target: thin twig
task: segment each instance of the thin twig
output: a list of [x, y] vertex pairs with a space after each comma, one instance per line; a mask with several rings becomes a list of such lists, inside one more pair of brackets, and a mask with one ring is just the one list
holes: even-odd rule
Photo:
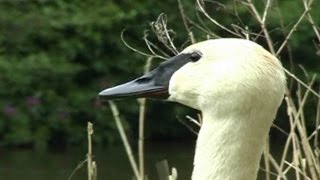
[[193, 25], [198, 29], [211, 36], [214, 38], [220, 38], [220, 36], [219, 36], [207, 29], [207, 27], [203, 27], [197, 23], [196, 23], [190, 19], [188, 17], [188, 22]]
[[[295, 131], [293, 130], [296, 126], [297, 127], [301, 140], [302, 150], [303, 150], [306, 157], [306, 161], [308, 164], [308, 170], [309, 170], [312, 177], [312, 179], [317, 179], [317, 172], [318, 168], [314, 159], [315, 159], [313, 154], [309, 143], [307, 139], [306, 130], [302, 128], [303, 124], [302, 126], [301, 121], [304, 120], [300, 118], [303, 113], [303, 108], [308, 96], [311, 91], [310, 91], [313, 81], [314, 83], [314, 77], [311, 81], [311, 82], [302, 99], [299, 100], [299, 109], [297, 110], [294, 105], [292, 99], [286, 98], [288, 106], [288, 114], [290, 118], [289, 118], [291, 122], [291, 130], [288, 139], [295, 136], [290, 136], [295, 134]], [[280, 167], [282, 167], [282, 162], [284, 161], [281, 161]], [[292, 116], [294, 117], [294, 121], [293, 122]], [[290, 110], [289, 112], [289, 108], [290, 106]]]
[[275, 124], [273, 122], [272, 127], [274, 127], [275, 128], [285, 135], [287, 135], [288, 137], [289, 133], [288, 133], [284, 130]]
[[[316, 127], [320, 127], [320, 98], [318, 98], [317, 108], [316, 113], [317, 111], [316, 116]], [[319, 136], [318, 129], [316, 129], [315, 133], [314, 144], [314, 148], [318, 148], [319, 143], [318, 139], [319, 141]], [[320, 87], [319, 90], [320, 92]]]
[[[309, 10], [307, 13], [307, 19], [311, 25], [313, 29], [314, 33], [315, 33], [318, 40], [318, 43], [320, 43], [320, 34], [319, 30], [316, 25], [310, 13], [309, 14]], [[310, 5], [308, 5], [307, 0], [302, 0], [304, 5], [304, 7], [306, 10], [310, 8]], [[310, 1], [309, 2], [310, 4]]]
[[113, 101], [108, 101], [110, 107], [112, 111], [113, 116], [116, 123], [117, 128], [121, 137], [123, 143], [132, 168], [136, 179], [139, 180], [141, 180], [137, 166], [137, 164], [134, 158], [131, 148], [124, 130], [123, 126], [121, 122], [120, 115], [118, 109], [116, 105]]
[[[154, 56], [155, 57], [157, 57], [161, 59], [166, 59], [168, 58], [165, 58], [170, 56], [167, 54], [158, 47], [152, 43], [152, 42], [148, 40], [148, 33], [145, 31], [143, 38], [143, 39], [149, 50]], [[158, 51], [164, 55], [167, 57], [165, 57], [160, 55], [159, 55], [156, 53], [155, 52], [152, 48], [152, 47], [156, 49]], [[150, 57], [152, 57], [151, 55]]]
[[155, 34], [160, 42], [169, 50], [174, 54], [178, 54], [178, 50], [176, 48], [170, 35], [170, 33], [175, 33], [171, 30], [168, 30], [167, 27], [167, 20], [166, 15], [162, 13], [162, 14], [159, 15], [156, 21], [150, 23], [152, 30]]
[[266, 180], [270, 180], [270, 164], [268, 156], [270, 154], [269, 143], [269, 137], [264, 147], [263, 156], [265, 167], [265, 174]]
[[271, 5], [271, 0], [267, 0], [267, 2], [264, 10], [262, 20], [262, 22], [264, 25], [267, 17], [268, 11], [270, 9]]
[[307, 89], [313, 94], [317, 97], [320, 98], [320, 94], [318, 93], [305, 83], [301, 80], [298, 78], [292, 73], [288, 70], [284, 68], [284, 70], [286, 73], [288, 75], [294, 79], [300, 84], [306, 88]]
[[[138, 99], [139, 107], [139, 134], [138, 147], [139, 165], [140, 174], [141, 180], [144, 180], [145, 176], [144, 167], [144, 128], [146, 127], [144, 127], [146, 107], [146, 99], [144, 98], [140, 98], [142, 99]], [[146, 62], [145, 66], [144, 71], [145, 74], [150, 71], [151, 66], [153, 57], [149, 57]]]
[[181, 2], [181, 0], [176, 0], [178, 1], [178, 5], [181, 17], [182, 18], [185, 29], [187, 32], [192, 44], [194, 44], [196, 42], [194, 38], [193, 34], [188, 24], [186, 16], [184, 12], [184, 10], [183, 6]]
[[298, 26], [308, 13], [310, 10], [310, 8], [313, 2], [313, 0], [310, 0], [306, 7], [305, 6], [305, 10], [301, 15], [298, 20], [294, 25], [290, 31], [289, 32], [284, 41], [279, 48], [275, 54], [277, 56], [278, 56], [287, 43], [291, 36], [297, 29]]
[[155, 57], [162, 58], [161, 56], [157, 56], [152, 54], [148, 54], [138, 50], [135, 48], [134, 48], [127, 43], [124, 39], [124, 35], [123, 37], [125, 31], [124, 29], [121, 33], [121, 37], [120, 35], [122, 41], [126, 47], [127, 47], [131, 50], [141, 55], [149, 57]]
[[[307, 133], [305, 128], [303, 125], [302, 113], [301, 113], [300, 120], [301, 121], [297, 120], [297, 128], [301, 139], [302, 149], [304, 152], [306, 159], [306, 161], [308, 164], [309, 169], [312, 179], [318, 179], [317, 176], [317, 171], [316, 166], [312, 152], [312, 149], [309, 142], [307, 137]], [[309, 92], [307, 89], [304, 96], [302, 100], [298, 95], [299, 108], [300, 106], [299, 110], [303, 108], [309, 93]], [[310, 87], [311, 87], [315, 79], [314, 76], [310, 83]], [[300, 111], [303, 112], [302, 110]]]
[[192, 132], [193, 134], [198, 135], [198, 132], [196, 131], [189, 125], [181, 119], [179, 118], [177, 118], [178, 121]]
[[201, 122], [200, 122], [193, 118], [187, 115], [186, 118], [188, 119], [195, 124], [200, 127], [201, 127]]
[[201, 0], [197, 0], [197, 4], [199, 8], [199, 9], [211, 22], [227, 32], [237, 37], [241, 37], [240, 35], [227, 28], [211, 17], [205, 10], [203, 6], [200, 1]]
[[276, 161], [271, 154], [268, 154], [268, 158], [271, 163], [276, 170], [278, 174], [274, 173], [270, 172], [271, 175], [275, 175], [276, 174], [276, 176], [279, 175], [284, 179], [287, 180], [286, 176], [285, 175], [280, 169], [279, 165]]
[[87, 166], [88, 180], [93, 180], [93, 173], [92, 168], [93, 170], [92, 163], [93, 163], [92, 158], [92, 139], [91, 137], [93, 133], [93, 126], [91, 122], [88, 122], [87, 128], [88, 144], [87, 162]]
[[313, 180], [311, 178], [306, 175], [303, 171], [301, 171], [299, 167], [295, 166], [290, 163], [289, 164], [286, 160], [285, 163], [286, 164], [291, 167], [297, 170], [299, 173], [300, 174], [305, 177], [306, 180]]
[[268, 45], [268, 47], [271, 53], [274, 54], [275, 54], [275, 52], [274, 48], [273, 43], [268, 30], [265, 24], [265, 20], [267, 15], [267, 12], [269, 8], [269, 4], [268, 2], [265, 8], [264, 17], [264, 22], [257, 10], [255, 6], [252, 1], [253, 0], [247, 0], [247, 4], [248, 6], [252, 11], [254, 16], [260, 25], [261, 28], [263, 32]]
[[75, 173], [84, 166], [84, 165], [88, 160], [86, 157], [85, 160], [81, 161], [77, 166], [71, 173], [68, 177], [67, 180], [71, 180]]
[[[278, 11], [276, 11], [278, 15], [279, 22], [281, 30], [281, 31], [283, 34], [285, 38], [287, 35], [286, 26], [285, 28], [283, 17], [281, 12], [280, 9], [278, 2], [279, 1], [275, 1], [276, 3], [276, 10]], [[290, 44], [287, 44], [288, 57], [289, 61], [290, 69], [288, 70], [292, 71], [293, 69], [293, 64], [294, 66], [293, 59], [292, 50]], [[288, 88], [291, 89], [291, 87]], [[289, 82], [288, 84], [290, 85]], [[292, 82], [291, 85], [293, 84]]]

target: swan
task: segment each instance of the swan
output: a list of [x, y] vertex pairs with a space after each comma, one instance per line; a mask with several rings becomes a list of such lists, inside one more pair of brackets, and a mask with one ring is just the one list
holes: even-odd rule
[[260, 160], [270, 127], [284, 96], [286, 83], [285, 73], [279, 60], [262, 47], [254, 42], [245, 39], [224, 38], [220, 39], [207, 40], [189, 46], [177, 55], [161, 63], [158, 67], [141, 77], [121, 85], [104, 90], [99, 93], [99, 97], [109, 99], [120, 99], [129, 97], [138, 98], [144, 97], [151, 98], [161, 98], [179, 103], [200, 110], [202, 114], [202, 123], [196, 144], [192, 176], [192, 180], [253, 180], [257, 178]]

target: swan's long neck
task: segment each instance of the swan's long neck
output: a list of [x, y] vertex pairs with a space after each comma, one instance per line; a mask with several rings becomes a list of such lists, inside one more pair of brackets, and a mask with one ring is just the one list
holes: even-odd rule
[[261, 156], [274, 115], [276, 113], [274, 109], [274, 112], [256, 114], [256, 111], [235, 113], [231, 112], [227, 115], [218, 115], [213, 111], [209, 111], [203, 112], [203, 123], [198, 136], [194, 164], [194, 170], [192, 176], [192, 180], [255, 180], [257, 176]]

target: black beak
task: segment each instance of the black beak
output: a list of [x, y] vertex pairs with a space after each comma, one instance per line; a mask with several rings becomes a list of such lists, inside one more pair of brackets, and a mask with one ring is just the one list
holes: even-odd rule
[[169, 85], [170, 80], [175, 71], [176, 71], [184, 65], [190, 61], [190, 54], [180, 54], [175, 56], [160, 64], [157, 68], [153, 70], [141, 77], [126, 83], [110, 88], [106, 89], [99, 93], [99, 97], [107, 100], [129, 98], [127, 97], [136, 98], [141, 98], [145, 97], [150, 98], [157, 98], [166, 99], [169, 95], [168, 91]]
[[168, 97], [168, 86], [164, 85], [157, 84], [154, 77], [152, 77], [152, 72], [149, 73], [141, 77], [126, 83], [110, 88], [106, 89], [99, 93], [99, 97], [109, 100], [116, 99], [120, 99], [129, 97], [132, 98], [141, 98], [145, 97], [154, 98], [164, 98]]

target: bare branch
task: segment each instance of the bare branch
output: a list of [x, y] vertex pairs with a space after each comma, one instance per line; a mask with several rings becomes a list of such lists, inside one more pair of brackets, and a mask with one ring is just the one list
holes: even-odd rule
[[169, 50], [174, 54], [178, 54], [178, 50], [176, 48], [170, 35], [170, 33], [174, 33], [174, 31], [170, 30], [167, 29], [167, 22], [166, 15], [164, 14], [160, 14], [157, 19], [156, 21], [150, 23], [151, 27], [153, 31], [156, 35], [159, 41]]
[[307, 19], [311, 25], [317, 37], [318, 41], [319, 44], [320, 42], [320, 33], [318, 28], [314, 22], [313, 18], [312, 18], [311, 14], [310, 14], [308, 9], [310, 8], [312, 1], [308, 3], [307, 0], [302, 0], [304, 5], [304, 7], [307, 12]]
[[[143, 39], [149, 50], [154, 56], [155, 57], [157, 57], [162, 59], [166, 59], [168, 58], [165, 58], [170, 56], [163, 51], [157, 46], [152, 43], [152, 42], [148, 40], [148, 34], [146, 30], [143, 37]], [[156, 53], [155, 52], [152, 48], [152, 47], [161, 53], [166, 56], [166, 57], [164, 57]], [[150, 57], [152, 57], [151, 55]]]
[[188, 18], [189, 23], [193, 25], [200, 30], [211, 36], [215, 38], [219, 38], [221, 37], [216, 34], [210, 31], [207, 27], [203, 27], [197, 23], [195, 23], [195, 22]]
[[267, 0], [267, 2], [264, 10], [262, 20], [262, 22], [264, 25], [267, 17], [268, 11], [270, 9], [271, 5], [271, 0]]
[[118, 130], [123, 143], [132, 168], [135, 175], [135, 177], [137, 180], [141, 180], [141, 177], [140, 177], [136, 161], [135, 160], [134, 156], [132, 152], [132, 150], [126, 135], [121, 121], [120, 116], [118, 109], [116, 105], [113, 101], [108, 101], [110, 107]]
[[186, 118], [188, 119], [195, 124], [200, 127], [201, 127], [201, 123], [200, 119], [199, 121], [187, 115]]
[[199, 8], [200, 11], [213, 23], [222, 29], [226, 31], [235, 36], [240, 37], [241, 37], [240, 35], [227, 28], [211, 17], [205, 10], [203, 6], [200, 1], [201, 0], [197, 0], [197, 4]]
[[294, 25], [286, 37], [284, 41], [281, 45], [280, 47], [275, 54], [277, 56], [278, 56], [285, 46], [293, 33], [296, 31], [298, 26], [308, 13], [310, 10], [310, 8], [313, 2], [313, 0], [310, 0], [306, 7], [305, 6], [305, 11], [303, 12], [298, 20]]
[[179, 118], [177, 118], [180, 123], [190, 130], [193, 134], [198, 135], [198, 132], [196, 131], [189, 125], [181, 119]]
[[309, 86], [301, 80], [298, 78], [292, 73], [288, 70], [284, 68], [284, 70], [287, 74], [288, 75], [294, 79], [300, 84], [310, 91], [310, 92], [319, 98], [320, 98], [320, 94], [319, 94]]
[[188, 34], [192, 44], [194, 44], [196, 42], [194, 38], [193, 34], [188, 24], [186, 15], [185, 15], [183, 6], [181, 2], [181, 0], [176, 0], [178, 1], [178, 5], [181, 17], [183, 21], [183, 23]]
[[265, 20], [267, 15], [267, 12], [269, 8], [269, 4], [268, 2], [265, 8], [264, 15], [265, 16], [264, 21], [261, 17], [252, 1], [253, 0], [247, 0], [247, 5], [252, 11], [254, 16], [260, 25], [261, 28], [263, 32], [268, 45], [268, 47], [272, 54], [275, 54], [275, 52], [274, 48], [273, 43], [268, 30], [265, 24]]
[[124, 29], [121, 33], [121, 39], [122, 41], [125, 45], [127, 47], [133, 51], [141, 55], [149, 57], [154, 57], [163, 58], [160, 56], [156, 56], [152, 54], [148, 54], [138, 50], [135, 48], [134, 48], [127, 43], [124, 39], [124, 36], [123, 35], [125, 30]]

